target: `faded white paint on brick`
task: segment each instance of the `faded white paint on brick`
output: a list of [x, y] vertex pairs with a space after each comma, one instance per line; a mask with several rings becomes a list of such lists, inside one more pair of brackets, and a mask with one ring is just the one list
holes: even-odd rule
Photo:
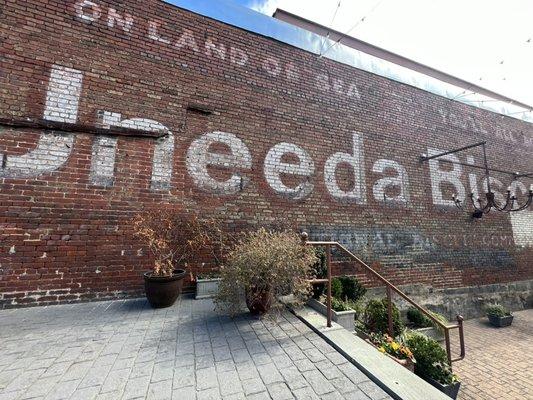
[[[46, 132], [41, 134], [35, 149], [23, 155], [11, 156], [0, 153], [0, 178], [35, 178], [45, 173], [54, 171], [61, 167], [68, 159], [71, 153], [75, 137], [71, 134]], [[76, 123], [83, 76], [81, 71], [54, 65], [51, 70], [43, 118], [48, 120], [61, 122]]]
[[[248, 149], [244, 143], [232, 133], [218, 132], [210, 132], [193, 141], [188, 150], [186, 163], [188, 172], [196, 185], [202, 190], [227, 195], [239, 193], [247, 184], [250, 180], [238, 172], [233, 172], [233, 175], [225, 181], [220, 181], [213, 178], [209, 175], [208, 166], [223, 168], [237, 168], [243, 170], [249, 170], [252, 166], [252, 158]], [[229, 148], [229, 154], [212, 153], [209, 148], [216, 143], [221, 143]]]
[[81, 71], [57, 65], [52, 66], [46, 99], [46, 104], [44, 112], [44, 119], [52, 121], [70, 123], [76, 123], [77, 119], [79, 102], [82, 87], [83, 75]]
[[516, 245], [522, 247], [533, 247], [533, 211], [523, 211], [519, 212], [510, 213], [512, 227], [514, 240]]
[[[265, 178], [272, 189], [278, 194], [295, 200], [299, 200], [308, 196], [312, 193], [314, 186], [311, 180], [314, 174], [315, 169], [313, 161], [306, 151], [295, 144], [282, 142], [276, 145], [270, 149], [265, 158], [264, 167]], [[301, 177], [305, 180], [296, 186], [292, 187], [287, 186], [282, 182], [281, 174], [295, 175]], [[285, 154], [295, 155], [299, 160], [299, 164], [283, 162], [282, 159]]]
[[156, 190], [168, 190], [171, 186], [173, 167], [173, 161], [175, 142], [175, 138], [172, 132], [164, 125], [154, 120], [141, 118], [133, 118], [122, 121], [121, 126], [125, 128], [130, 128], [153, 132], [168, 132], [167, 136], [157, 139], [153, 155], [152, 164], [151, 189]]
[[97, 136], [93, 142], [91, 163], [90, 180], [93, 185], [108, 187], [113, 186], [114, 182], [115, 162], [117, 141], [117, 137], [103, 136]]
[[[139, 118], [135, 118], [123, 120], [121, 114], [107, 111], [99, 112], [101, 126], [108, 129], [112, 126], [155, 132], [168, 132], [167, 136], [157, 140], [154, 150], [152, 165], [151, 189], [156, 190], [168, 190], [171, 186], [173, 165], [174, 145], [174, 136], [167, 127], [156, 121], [149, 119]], [[111, 137], [103, 136], [95, 139], [93, 146], [93, 155], [91, 165], [91, 182], [96, 185], [109, 186], [113, 184], [115, 165], [117, 139]]]
[[[335, 153], [325, 161], [324, 174], [325, 184], [330, 194], [336, 199], [340, 201], [347, 201], [356, 202], [360, 204], [366, 204], [365, 176], [364, 169], [363, 134], [353, 132], [352, 137], [353, 145], [352, 150], [352, 154], [341, 152]], [[354, 187], [350, 190], [345, 191], [339, 187], [336, 177], [336, 171], [340, 164], [348, 164], [352, 168], [354, 175]]]
[[[452, 198], [443, 198], [442, 191], [442, 184], [453, 185], [456, 197], [461, 200], [465, 199], [465, 188], [461, 181], [462, 169], [461, 165], [456, 164], [446, 164], [452, 168], [448, 170], [442, 170], [440, 167], [440, 160], [445, 160], [452, 161], [455, 163], [461, 162], [455, 154], [449, 154], [438, 158], [429, 160], [430, 177], [431, 181], [433, 203], [436, 205], [449, 206], [454, 206], [454, 202]], [[433, 148], [428, 148], [428, 156], [436, 155], [444, 152], [445, 151]]]
[[[378, 159], [373, 166], [373, 172], [382, 174], [389, 170], [393, 170], [396, 172], [396, 176], [388, 176], [377, 180], [373, 187], [374, 198], [378, 201], [393, 201], [405, 203], [409, 203], [409, 185], [407, 172], [405, 168], [395, 161], [384, 159]], [[399, 187], [400, 191], [397, 196], [390, 196], [386, 194], [386, 189], [390, 187]]]

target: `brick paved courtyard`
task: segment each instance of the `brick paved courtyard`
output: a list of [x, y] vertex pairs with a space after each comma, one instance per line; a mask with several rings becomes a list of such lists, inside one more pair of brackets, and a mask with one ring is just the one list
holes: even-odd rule
[[385, 399], [389, 397], [362, 373], [291, 314], [284, 314], [276, 321], [254, 319], [245, 314], [233, 320], [215, 314], [210, 300], [183, 299], [173, 307], [161, 310], [151, 310], [144, 299], [0, 311], [0, 399], [130, 399], [137, 398], [160, 399], [352, 399]]
[[533, 399], [533, 363], [532, 359], [533, 333], [533, 309], [514, 313], [515, 317], [511, 327], [497, 329], [489, 325], [486, 318], [465, 321], [466, 359], [454, 365], [454, 369], [461, 377], [463, 381], [459, 397], [463, 400], [526, 399]]

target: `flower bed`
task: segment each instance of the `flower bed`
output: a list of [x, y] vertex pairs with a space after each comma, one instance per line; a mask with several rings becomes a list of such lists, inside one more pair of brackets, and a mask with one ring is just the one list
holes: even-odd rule
[[410, 349], [404, 344], [399, 341], [395, 341], [390, 335], [371, 334], [367, 341], [375, 347], [382, 353], [389, 357], [412, 372], [414, 371], [416, 361]]

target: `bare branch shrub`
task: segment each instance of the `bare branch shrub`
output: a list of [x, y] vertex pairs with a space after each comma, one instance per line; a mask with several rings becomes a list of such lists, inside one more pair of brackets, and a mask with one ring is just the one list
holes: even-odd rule
[[242, 310], [242, 298], [244, 292], [249, 296], [263, 297], [266, 292], [272, 296], [272, 308], [281, 306], [278, 296], [293, 294], [295, 303], [301, 303], [309, 297], [311, 292], [311, 284], [307, 281], [313, 277], [312, 265], [317, 261], [313, 247], [302, 245], [300, 237], [296, 232], [286, 231], [270, 231], [262, 228], [256, 231], [243, 233], [227, 257], [227, 264], [221, 267], [221, 281], [218, 294], [215, 300], [218, 309], [223, 309], [234, 315]]
[[196, 261], [198, 256], [197, 252], [202, 251], [210, 257], [216, 266], [221, 266], [229, 250], [232, 237], [225, 233], [219, 221], [212, 218], [202, 218], [174, 207], [167, 206], [143, 211], [134, 217], [132, 225], [135, 235], [147, 246], [154, 258], [153, 276], [172, 276], [173, 271], [178, 268], [185, 268], [188, 263]]

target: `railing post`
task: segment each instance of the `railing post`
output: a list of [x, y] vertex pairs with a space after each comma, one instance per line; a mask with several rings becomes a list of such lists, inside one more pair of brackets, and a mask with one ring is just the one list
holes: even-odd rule
[[457, 315], [457, 319], [459, 328], [460, 350], [460, 359], [463, 359], [465, 356], [465, 344], [464, 340], [463, 323], [464, 318], [460, 315]]
[[452, 362], [451, 352], [450, 343], [450, 339], [449, 330], [450, 329], [446, 328], [444, 330], [445, 335], [445, 339], [446, 351], [448, 359], [448, 362], [451, 368]]
[[327, 326], [328, 328], [332, 326], [332, 304], [331, 283], [332, 279], [331, 262], [331, 245], [327, 244], [326, 247], [326, 254], [327, 276], [327, 281], [328, 279], [327, 286]]
[[387, 299], [387, 303], [388, 323], [388, 332], [391, 337], [394, 337], [393, 321], [392, 312], [392, 291], [390, 286], [386, 286]]

